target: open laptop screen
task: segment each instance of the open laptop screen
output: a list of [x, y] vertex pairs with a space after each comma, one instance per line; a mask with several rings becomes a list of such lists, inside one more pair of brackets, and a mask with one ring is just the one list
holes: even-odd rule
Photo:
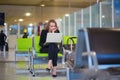
[[47, 33], [47, 36], [46, 43], [61, 43], [62, 37], [62, 33]]

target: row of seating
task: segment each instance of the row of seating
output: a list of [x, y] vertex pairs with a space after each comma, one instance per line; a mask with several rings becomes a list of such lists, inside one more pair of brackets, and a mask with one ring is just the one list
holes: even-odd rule
[[76, 47], [74, 52], [70, 52], [72, 53], [68, 55], [70, 56], [70, 55], [74, 56], [72, 57], [73, 61], [72, 62], [72, 67], [70, 62], [71, 58], [71, 56], [68, 61], [69, 62], [67, 62], [70, 67], [67, 70], [67, 80], [115, 80], [113, 77], [113, 76], [116, 77], [116, 80], [119, 80], [120, 78], [120, 44], [120, 29], [108, 28], [89, 28], [85, 29], [80, 29], [78, 32], [77, 42]]
[[[71, 41], [71, 37], [72, 37], [76, 40], [73, 40], [73, 43], [77, 45], [74, 46], [76, 47], [75, 50], [72, 50], [73, 52], [70, 53], [73, 53], [72, 58], [69, 56], [70, 57], [68, 61], [72, 60], [72, 68], [73, 69], [67, 68], [67, 76], [68, 80], [86, 80], [90, 79], [90, 80], [94, 79], [105, 80], [110, 80], [110, 78], [112, 78], [109, 74], [108, 76], [108, 72], [101, 70], [101, 68], [111, 69], [112, 67], [112, 72], [114, 75], [114, 70], [118, 69], [117, 70], [117, 75], [119, 75], [120, 63], [120, 36], [119, 38], [120, 31], [119, 29], [99, 28], [90, 28], [86, 29], [82, 29], [78, 31], [78, 35], [77, 39], [72, 36], [68, 36], [63, 37], [63, 41], [62, 41], [64, 46], [63, 47], [67, 49], [64, 50], [66, 51], [68, 50], [71, 51], [71, 48], [70, 50], [65, 46], [70, 46], [72, 39]], [[36, 56], [43, 57], [40, 53], [40, 49], [39, 42], [40, 37], [39, 36], [35, 36], [33, 40], [32, 39], [33, 43], [35, 49], [31, 49]], [[35, 74], [33, 64], [34, 66], [34, 60], [33, 62], [34, 56], [32, 56], [31, 61], [30, 59], [32, 66], [31, 70], [32, 68], [33, 75]], [[65, 58], [63, 54], [65, 54], [63, 50], [62, 57], [64, 57]], [[43, 56], [47, 56], [47, 53], [46, 55]], [[27, 47], [30, 48], [30, 46]]]
[[[29, 63], [29, 67], [28, 68], [33, 75], [34, 76], [35, 76], [35, 72], [34, 65], [35, 64], [34, 61], [37, 57], [38, 60], [38, 58], [42, 58], [42, 59], [46, 60], [47, 56], [48, 58], [48, 53], [41, 53], [40, 50], [41, 46], [39, 45], [40, 37], [41, 36], [34, 36], [33, 40], [32, 38], [17, 38], [17, 42], [15, 50], [15, 62], [20, 60], [17, 60], [18, 55], [19, 56], [22, 57], [20, 56], [24, 57], [23, 56], [28, 58]], [[72, 37], [74, 36], [64, 36], [62, 42], [62, 43], [65, 47], [65, 45], [69, 45], [72, 43], [68, 40]], [[64, 55], [64, 52], [60, 52], [59, 54], [58, 52], [58, 58], [60, 58], [62, 63], [65, 61], [64, 57], [63, 53]], [[77, 41], [76, 39], [73, 40], [75, 44]], [[62, 46], [61, 46], [62, 48], [64, 47]]]
[[[17, 38], [17, 43], [15, 49], [16, 52], [25, 52], [29, 50], [29, 49], [33, 50], [31, 49], [34, 48], [36, 55], [36, 56], [41, 57], [46, 57], [49, 55], [47, 53], [43, 53], [41, 54], [40, 50], [41, 46], [39, 45], [40, 37], [41, 36], [35, 36], [34, 39], [30, 38]], [[70, 43], [70, 41], [66, 41], [70, 38], [74, 36], [64, 36], [62, 41], [63, 45], [71, 44]], [[77, 42], [75, 38], [74, 42], [75, 40], [75, 44]], [[63, 56], [60, 54], [58, 54], [58, 56]]]

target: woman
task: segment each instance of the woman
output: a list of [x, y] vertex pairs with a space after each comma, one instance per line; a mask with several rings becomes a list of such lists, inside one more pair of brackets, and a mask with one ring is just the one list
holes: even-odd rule
[[45, 43], [47, 35], [47, 33], [59, 33], [58, 27], [56, 21], [54, 20], [50, 20], [47, 25], [45, 29], [43, 30], [42, 30], [40, 38], [40, 42], [41, 50], [39, 51], [44, 52], [48, 52], [48, 61], [49, 59], [48, 64], [48, 68], [47, 66], [46, 70], [49, 71], [52, 69], [52, 76], [55, 77], [57, 76], [56, 72], [57, 60], [57, 56], [58, 58], [57, 54], [59, 51], [59, 50], [56, 43], [50, 43], [45, 45], [44, 43]]

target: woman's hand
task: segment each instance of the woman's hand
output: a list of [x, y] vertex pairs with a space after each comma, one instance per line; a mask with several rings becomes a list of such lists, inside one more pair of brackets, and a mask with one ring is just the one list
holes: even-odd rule
[[53, 34], [57, 29], [57, 27], [55, 27], [52, 31]]
[[54, 28], [50, 28], [49, 31], [49, 32], [53, 33], [57, 30], [59, 29], [56, 27], [52, 27]]

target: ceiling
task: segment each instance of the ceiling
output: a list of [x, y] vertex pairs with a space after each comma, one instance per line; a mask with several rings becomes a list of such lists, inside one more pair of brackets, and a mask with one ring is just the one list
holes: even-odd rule
[[68, 7], [70, 1], [70, 6], [73, 7], [79, 7], [77, 8], [81, 7], [79, 8], [84, 7], [85, 7], [89, 5], [90, 3], [90, 1], [94, 4], [95, 3], [100, 0], [2, 0], [0, 1], [0, 5], [15, 5], [19, 6], [17, 5], [22, 6], [41, 6], [39, 5], [44, 4], [48, 7], [52, 7], [50, 6], [55, 7]]
[[[73, 12], [78, 10], [82, 8], [84, 8], [96, 3], [97, 1], [101, 1], [103, 0], [1, 0], [0, 3], [0, 12], [4, 12], [6, 16], [6, 21], [4, 21], [10, 24], [14, 24], [12, 23], [18, 22], [16, 21], [20, 18], [22, 18], [25, 20], [21, 23], [25, 24], [32, 23], [37, 23], [41, 21], [44, 22], [44, 21], [49, 19], [52, 18], [58, 18], [63, 16], [64, 14]], [[27, 17], [24, 15], [26, 12], [30, 12], [32, 15], [29, 17]], [[46, 5], [43, 7], [41, 7], [42, 4]], [[91, 1], [91, 3], [89, 2]]]

